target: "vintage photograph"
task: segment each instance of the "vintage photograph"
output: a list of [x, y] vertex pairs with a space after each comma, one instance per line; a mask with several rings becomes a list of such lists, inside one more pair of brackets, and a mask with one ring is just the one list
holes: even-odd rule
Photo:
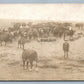
[[43, 81], [48, 80], [46, 81], [57, 80], [62, 80], [60, 81], [67, 80], [84, 80], [84, 4], [65, 4], [59, 3], [61, 4], [0, 4], [0, 81], [26, 81]]

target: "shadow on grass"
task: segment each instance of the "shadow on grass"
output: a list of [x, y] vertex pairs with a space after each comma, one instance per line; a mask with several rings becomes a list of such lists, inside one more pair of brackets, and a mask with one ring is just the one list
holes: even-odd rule
[[51, 68], [53, 69], [60, 68], [56, 65], [44, 65], [42, 66], [38, 66], [41, 68]]

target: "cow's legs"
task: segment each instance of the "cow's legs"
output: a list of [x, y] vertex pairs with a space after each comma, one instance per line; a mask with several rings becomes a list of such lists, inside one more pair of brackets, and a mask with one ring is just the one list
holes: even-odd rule
[[32, 70], [33, 65], [33, 61], [30, 61], [31, 68]]
[[20, 47], [21, 49], [21, 45], [20, 43]]
[[23, 60], [23, 69], [25, 69], [25, 60]]
[[36, 61], [36, 67], [38, 67], [37, 60]]
[[2, 42], [0, 42], [1, 44], [2, 47]]
[[36, 67], [38, 67], [37, 62], [38, 64], [38, 58], [35, 59], [36, 65]]
[[19, 42], [18, 44], [18, 49], [19, 47]]
[[5, 45], [6, 47], [6, 43], [5, 41]]
[[37, 62], [38, 64], [38, 59], [36, 59], [36, 64], [35, 71], [38, 71], [38, 65]]
[[24, 44], [22, 45], [23, 47], [24, 50]]
[[29, 62], [27, 60], [27, 69], [29, 68], [28, 65], [29, 67]]

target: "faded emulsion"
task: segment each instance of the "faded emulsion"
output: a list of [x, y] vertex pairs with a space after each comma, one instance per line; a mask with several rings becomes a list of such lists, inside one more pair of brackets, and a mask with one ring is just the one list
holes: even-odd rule
[[84, 4], [0, 4], [0, 81], [2, 80], [7, 81], [5, 80], [14, 81], [31, 81], [29, 80], [35, 81], [39, 81], [39, 80], [43, 81], [50, 80], [48, 81], [54, 80], [52, 81], [61, 80], [84, 80]]

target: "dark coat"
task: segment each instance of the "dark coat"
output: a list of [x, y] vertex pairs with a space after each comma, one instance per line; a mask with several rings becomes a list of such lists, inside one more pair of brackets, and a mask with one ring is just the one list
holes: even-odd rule
[[69, 43], [65, 42], [64, 44], [63, 42], [63, 50], [68, 52], [69, 50]]
[[1, 43], [3, 40], [5, 42], [10, 41], [11, 43], [12, 39], [12, 35], [7, 32], [8, 33], [5, 32], [3, 33], [0, 34], [0, 39]]

